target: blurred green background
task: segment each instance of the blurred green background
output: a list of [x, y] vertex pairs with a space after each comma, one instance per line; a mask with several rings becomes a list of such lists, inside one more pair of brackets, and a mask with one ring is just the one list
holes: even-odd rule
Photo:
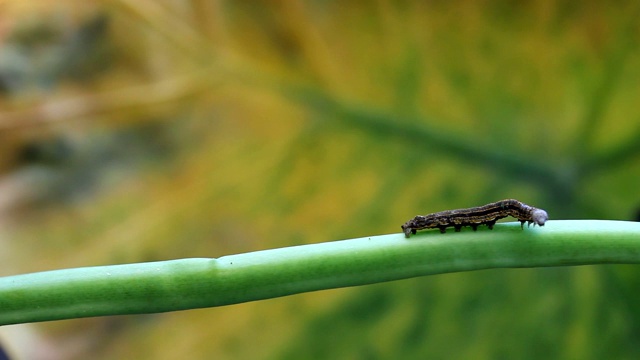
[[[71, 267], [197, 257], [212, 257], [277, 247], [400, 232], [400, 225], [417, 214], [476, 205], [511, 197], [547, 210], [552, 220], [583, 218], [634, 220], [639, 216], [640, 142], [640, 3], [633, 1], [450, 1], [399, 2], [158, 0], [58, 1], [8, 0], [0, 4], [0, 276]], [[354, 288], [331, 290], [226, 307], [150, 315], [95, 318], [0, 327], [0, 342], [10, 355], [26, 359], [214, 358], [219, 359], [515, 359], [563, 358], [572, 359], [639, 358], [640, 352], [640, 269], [636, 266], [588, 266], [569, 268], [493, 270], [435, 276]]]

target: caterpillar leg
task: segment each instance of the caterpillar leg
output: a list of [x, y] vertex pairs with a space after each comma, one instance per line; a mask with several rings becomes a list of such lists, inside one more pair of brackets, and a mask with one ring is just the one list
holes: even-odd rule
[[490, 221], [486, 223], [487, 227], [491, 230], [492, 230], [496, 222], [495, 219], [494, 221]]

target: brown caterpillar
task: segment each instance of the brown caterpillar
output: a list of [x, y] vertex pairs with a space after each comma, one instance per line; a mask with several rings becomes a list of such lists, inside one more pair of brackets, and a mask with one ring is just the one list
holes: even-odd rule
[[475, 231], [479, 225], [487, 225], [491, 230], [497, 220], [508, 216], [512, 216], [521, 222], [521, 228], [526, 221], [529, 227], [532, 223], [535, 225], [543, 226], [548, 219], [548, 215], [546, 211], [525, 204], [515, 199], [507, 199], [477, 207], [462, 209], [442, 211], [422, 216], [418, 215], [401, 226], [407, 238], [418, 230], [434, 228], [438, 228], [441, 233], [445, 233], [447, 227], [454, 227], [456, 232], [459, 232], [463, 226], [470, 226]]

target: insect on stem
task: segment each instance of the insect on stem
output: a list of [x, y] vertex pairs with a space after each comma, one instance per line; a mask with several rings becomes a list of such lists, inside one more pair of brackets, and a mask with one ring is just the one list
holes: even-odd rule
[[521, 222], [521, 228], [526, 221], [528, 226], [533, 225], [543, 226], [548, 219], [548, 215], [546, 211], [525, 204], [515, 199], [506, 199], [481, 206], [464, 209], [448, 210], [425, 215], [418, 215], [401, 226], [407, 238], [416, 233], [417, 230], [438, 228], [441, 233], [445, 233], [447, 227], [454, 227], [455, 231], [459, 232], [463, 226], [469, 226], [476, 232], [478, 225], [485, 225], [492, 230], [497, 220], [510, 216], [514, 217]]

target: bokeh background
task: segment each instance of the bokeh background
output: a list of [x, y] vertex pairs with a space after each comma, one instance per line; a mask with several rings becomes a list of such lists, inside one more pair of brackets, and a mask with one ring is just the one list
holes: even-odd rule
[[[62, 268], [196, 257], [214, 257], [270, 248], [400, 232], [400, 225], [417, 214], [476, 205], [511, 197], [547, 210], [552, 219], [588, 218], [638, 220], [640, 204], [640, 4], [636, 1], [272, 1], [166, 0], [60, 1], [4, 0], [0, 8], [0, 276]], [[225, 307], [161, 314], [83, 319], [0, 327], [0, 342], [7, 354], [24, 359], [214, 358], [219, 359], [448, 359], [636, 358], [640, 357], [640, 268], [633, 266], [586, 266], [569, 268], [492, 270], [434, 276], [354, 288], [332, 290]]]

